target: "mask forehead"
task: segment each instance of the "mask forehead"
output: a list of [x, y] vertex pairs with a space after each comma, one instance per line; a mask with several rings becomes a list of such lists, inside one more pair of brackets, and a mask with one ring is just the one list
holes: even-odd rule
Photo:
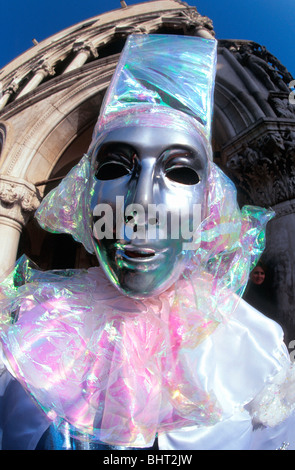
[[139, 156], [152, 155], [156, 157], [161, 155], [166, 149], [181, 148], [189, 150], [193, 154], [199, 154], [204, 162], [209, 158], [203, 136], [201, 134], [185, 132], [163, 128], [139, 126], [130, 126], [132, 127], [118, 128], [113, 130], [108, 133], [100, 140], [93, 153], [92, 158], [92, 162], [99, 161], [101, 157], [100, 149], [111, 144], [126, 144], [133, 148], [137, 152]]

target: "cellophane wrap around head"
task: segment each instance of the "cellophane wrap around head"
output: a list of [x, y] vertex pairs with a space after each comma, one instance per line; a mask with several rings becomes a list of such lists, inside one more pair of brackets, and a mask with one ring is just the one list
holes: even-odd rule
[[[114, 445], [144, 447], [152, 445], [155, 434], [193, 425], [210, 426], [223, 417], [223, 411], [211, 390], [200, 380], [197, 360], [192, 359], [199, 346], [223, 323], [231, 318], [246, 285], [250, 269], [254, 266], [263, 251], [265, 227], [272, 215], [272, 211], [250, 206], [239, 209], [234, 185], [215, 164], [210, 161], [206, 195], [207, 207], [205, 217], [197, 230], [196, 247], [186, 268], [175, 285], [157, 297], [139, 300], [126, 297], [107, 279], [99, 267], [85, 271], [40, 271], [26, 258], [19, 259], [12, 273], [1, 283], [1, 307], [0, 336], [6, 365], [14, 376], [20, 381], [51, 420], [61, 429], [68, 423], [74, 433]], [[118, 125], [145, 124], [180, 126], [184, 131], [201, 133], [209, 143], [216, 42], [197, 38], [159, 36], [151, 37], [142, 35], [129, 40], [99, 118], [89, 153], [94, 151], [101, 134]], [[90, 208], [95, 179], [90, 155], [86, 155], [61, 183], [45, 198], [37, 212], [37, 218], [42, 227], [53, 232], [69, 233], [92, 252], [92, 227]], [[134, 51], [134, 62], [128, 61]], [[156, 44], [155, 61], [152, 51]], [[148, 72], [142, 76], [143, 66]], [[241, 396], [241, 407], [246, 403]]]
[[60, 184], [45, 197], [36, 213], [37, 220], [44, 229], [56, 233], [70, 233], [76, 241], [83, 243], [88, 252], [93, 253], [90, 201], [95, 185], [94, 174], [90, 164], [92, 155], [106, 134], [116, 128], [125, 128], [129, 126], [148, 126], [163, 127], [201, 136], [209, 159], [213, 158], [210, 142], [214, 85], [217, 49], [217, 41], [197, 37], [166, 35], [131, 35], [127, 40], [103, 102], [88, 153]]
[[91, 230], [90, 198], [93, 192], [95, 183], [93, 173], [89, 161], [104, 136], [113, 129], [131, 126], [148, 126], [163, 127], [201, 136], [209, 158], [213, 158], [210, 143], [214, 85], [217, 49], [217, 41], [197, 37], [166, 35], [131, 35], [127, 40], [101, 108], [88, 153], [60, 184], [57, 188], [51, 191], [43, 201], [36, 214], [39, 224], [46, 230], [56, 233], [70, 233], [76, 241], [83, 243], [88, 252], [93, 253]]
[[210, 153], [211, 127], [214, 83], [215, 77], [217, 41], [197, 37], [170, 35], [142, 35], [130, 35], [126, 42], [117, 67], [103, 102], [99, 118], [94, 131], [89, 153], [94, 152], [101, 137], [112, 129], [129, 126], [150, 126], [170, 128], [192, 133], [196, 132], [203, 136], [205, 145]]

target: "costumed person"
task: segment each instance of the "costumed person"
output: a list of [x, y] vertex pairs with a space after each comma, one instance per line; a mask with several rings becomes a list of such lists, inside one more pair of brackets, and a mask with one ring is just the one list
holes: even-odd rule
[[238, 208], [233, 184], [212, 161], [210, 138], [217, 41], [193, 37], [165, 35], [133, 35], [128, 38], [104, 101], [87, 155], [43, 201], [37, 212], [37, 220], [48, 231], [70, 233], [90, 252], [96, 252], [100, 266], [84, 270], [40, 272], [27, 258], [19, 259], [14, 270], [2, 283], [1, 318], [0, 331], [3, 367], [0, 384], [2, 444], [4, 449], [199, 449], [260, 449], [295, 448], [294, 423], [294, 371], [278, 325], [241, 300], [250, 270], [257, 261], [264, 247], [264, 229], [273, 212], [255, 207]]
[[270, 317], [272, 317], [274, 310], [274, 299], [272, 298], [271, 285], [267, 276], [267, 270], [265, 266], [259, 261], [250, 273], [249, 279], [243, 297], [244, 300], [255, 308], [259, 311], [265, 314]]
[[288, 331], [282, 324], [282, 320], [280, 317], [273, 289], [270, 268], [260, 261], [254, 266], [254, 267], [250, 273], [249, 279], [243, 295], [243, 299], [260, 312], [274, 320], [282, 326], [284, 333], [284, 340], [287, 345], [288, 343]]

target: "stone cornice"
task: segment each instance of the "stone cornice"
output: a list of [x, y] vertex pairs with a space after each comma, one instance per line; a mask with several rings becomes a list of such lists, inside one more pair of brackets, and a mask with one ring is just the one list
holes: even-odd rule
[[[62, 64], [73, 54], [80, 54], [75, 45], [81, 44], [90, 51], [91, 61], [99, 57], [101, 48], [117, 38], [125, 38], [132, 33], [155, 33], [162, 27], [168, 27], [172, 34], [176, 28], [182, 28], [183, 34], [187, 34], [209, 38], [214, 37], [213, 25], [210, 19], [199, 14], [195, 8], [176, 0], [165, 0], [136, 5], [116, 11], [116, 16], [111, 12], [96, 17], [92, 20], [88, 20], [65, 30], [39, 43], [33, 48], [21, 55], [21, 61], [17, 58], [0, 71], [0, 79], [2, 83], [4, 94], [13, 93], [7, 102], [16, 101], [24, 94], [23, 89], [24, 84], [28, 79], [32, 79], [32, 71], [40, 71], [39, 62], [47, 63], [47, 68], [42, 70], [48, 75], [67, 73], [67, 69], [62, 72]], [[33, 82], [34, 86], [39, 86], [42, 80], [38, 83]], [[25, 89], [25, 93], [31, 92], [30, 86], [29, 90]], [[3, 102], [2, 107], [8, 104]]]
[[119, 53], [106, 58], [99, 59], [83, 66], [83, 69], [75, 70], [64, 75], [60, 75], [55, 77], [48, 82], [40, 85], [32, 92], [7, 105], [0, 113], [0, 120], [6, 120], [39, 101], [45, 100], [47, 96], [50, 96], [63, 90], [67, 90], [78, 82], [82, 84], [85, 79], [88, 84], [90, 76], [97, 76], [103, 79], [104, 75], [110, 73], [110, 79], [119, 57]]
[[[206, 28], [210, 27], [210, 20], [206, 21], [201, 19], [207, 17], [202, 17], [197, 11], [195, 7], [191, 7], [182, 2], [168, 0], [164, 1], [158, 1], [140, 4], [123, 9], [119, 9], [114, 12], [111, 11], [80, 23], [64, 30], [39, 43], [34, 47], [23, 53], [21, 63], [18, 58], [0, 70], [0, 79], [7, 83], [12, 79], [16, 69], [19, 75], [28, 73], [34, 64], [45, 57], [48, 60], [53, 57], [62, 59], [70, 52], [74, 43], [78, 39], [86, 42], [100, 36], [104, 32], [113, 36], [119, 29], [128, 27], [128, 33], [139, 31], [142, 23], [142, 31], [146, 33], [144, 26], [147, 21], [152, 28], [152, 22], [162, 17], [171, 19], [176, 18], [176, 20], [182, 17], [184, 23], [189, 20], [189, 15], [195, 23], [199, 18], [199, 24]], [[116, 27], [114, 29], [114, 19], [116, 23]], [[133, 28], [132, 32], [129, 28]]]
[[240, 152], [246, 145], [250, 145], [256, 141], [256, 139], [260, 138], [270, 132], [295, 132], [295, 113], [293, 119], [281, 117], [275, 118], [261, 118], [254, 123], [248, 127], [242, 132], [236, 136], [223, 147], [222, 152], [222, 164], [225, 165], [230, 158]]

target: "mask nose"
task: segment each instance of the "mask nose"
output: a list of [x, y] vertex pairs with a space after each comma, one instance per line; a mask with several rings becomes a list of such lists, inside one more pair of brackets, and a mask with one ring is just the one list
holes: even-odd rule
[[153, 188], [154, 172], [155, 158], [147, 158], [142, 161], [140, 170], [135, 186], [133, 194], [131, 196], [131, 204], [138, 204], [146, 208], [147, 208], [149, 204], [153, 203]]
[[133, 188], [131, 188], [128, 200], [125, 209], [125, 217], [124, 215], [125, 224], [129, 226], [132, 231], [137, 234], [137, 238], [145, 238], [146, 232], [149, 225], [156, 227], [158, 223], [158, 217], [154, 216], [149, 216], [149, 205], [154, 204], [154, 172], [155, 158], [145, 158], [142, 162], [139, 174], [136, 177], [136, 181], [133, 181]]

